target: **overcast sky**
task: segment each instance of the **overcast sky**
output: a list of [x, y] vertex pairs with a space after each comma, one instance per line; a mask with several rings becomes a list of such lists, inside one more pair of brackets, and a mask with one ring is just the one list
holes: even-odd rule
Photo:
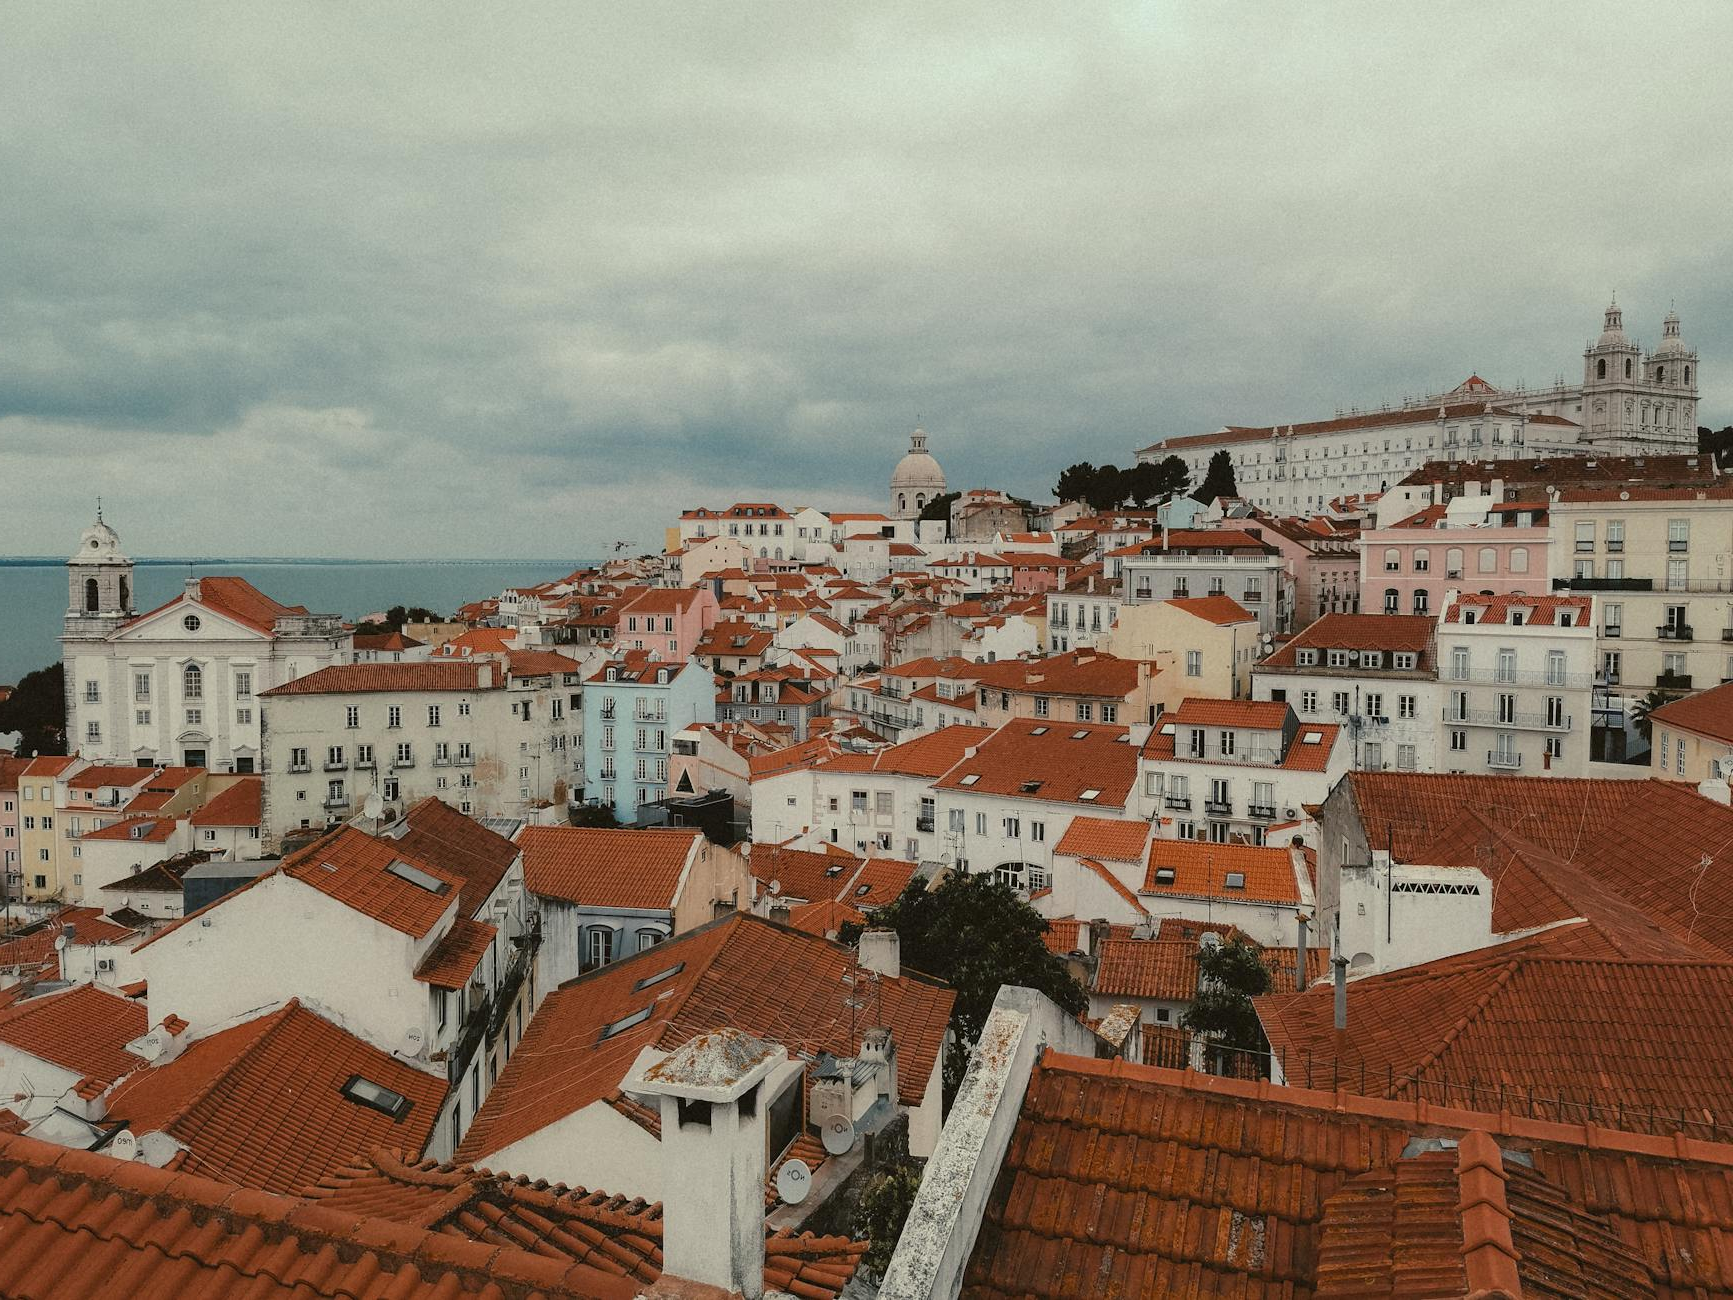
[[757, 498], [840, 507], [876, 503], [918, 417], [953, 484], [1048, 494], [1059, 469], [1077, 459], [1122, 462], [1153, 438], [1240, 423], [1304, 420], [1450, 386], [1474, 369], [1499, 384], [1573, 374], [1615, 288], [1631, 332], [1651, 346], [1672, 299], [1702, 360], [1704, 421], [1733, 423], [1733, 4], [1607, 5], [1180, 4], [534, 5], [325, 4], [89, 5], [56, 1], [8, 8], [0, 36], [0, 554], [68, 551], [98, 492], [133, 553], [593, 557], [618, 538], [649, 546], [680, 507]]

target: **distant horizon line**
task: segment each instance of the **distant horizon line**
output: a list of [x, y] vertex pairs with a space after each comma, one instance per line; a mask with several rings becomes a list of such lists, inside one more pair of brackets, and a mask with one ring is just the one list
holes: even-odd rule
[[[478, 565], [540, 565], [559, 566], [574, 565], [573, 561], [565, 559], [504, 557], [375, 558], [364, 557], [258, 556], [211, 555], [207, 556], [131, 556], [132, 564], [152, 566], [230, 564], [340, 565], [426, 565], [449, 564]], [[0, 566], [37, 567], [64, 565], [70, 561], [65, 557], [38, 555], [0, 555]], [[576, 567], [583, 567], [587, 562], [576, 562]]]

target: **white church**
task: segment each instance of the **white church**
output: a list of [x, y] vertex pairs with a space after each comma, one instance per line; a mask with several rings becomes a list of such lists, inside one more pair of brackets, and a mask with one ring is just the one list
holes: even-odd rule
[[147, 766], [198, 766], [216, 772], [248, 773], [259, 770], [262, 751], [258, 693], [323, 667], [352, 659], [352, 635], [337, 615], [314, 615], [301, 606], [283, 606], [240, 577], [188, 577], [183, 590], [168, 602], [141, 615], [134, 609], [132, 561], [122, 552], [116, 532], [98, 516], [67, 563], [69, 599], [61, 639], [65, 684], [68, 747], [90, 761]]

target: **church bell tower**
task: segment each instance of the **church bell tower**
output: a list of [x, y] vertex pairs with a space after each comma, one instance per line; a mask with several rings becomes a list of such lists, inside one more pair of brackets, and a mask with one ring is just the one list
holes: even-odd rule
[[64, 636], [68, 639], [102, 639], [134, 615], [132, 562], [121, 550], [116, 532], [103, 521], [99, 507], [97, 521], [83, 531], [77, 551], [67, 560], [69, 601], [65, 616]]

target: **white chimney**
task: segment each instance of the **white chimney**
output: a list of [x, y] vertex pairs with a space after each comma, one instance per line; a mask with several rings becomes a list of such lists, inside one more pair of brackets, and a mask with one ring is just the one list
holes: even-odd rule
[[868, 929], [861, 934], [859, 942], [859, 963], [862, 968], [890, 978], [900, 978], [900, 936], [895, 930], [883, 929]]
[[766, 1141], [767, 1114], [772, 1100], [801, 1073], [800, 1062], [790, 1062], [786, 1049], [731, 1027], [699, 1035], [628, 1081], [626, 1090], [659, 1098], [664, 1169], [664, 1276], [686, 1279], [755, 1300], [764, 1292]]

